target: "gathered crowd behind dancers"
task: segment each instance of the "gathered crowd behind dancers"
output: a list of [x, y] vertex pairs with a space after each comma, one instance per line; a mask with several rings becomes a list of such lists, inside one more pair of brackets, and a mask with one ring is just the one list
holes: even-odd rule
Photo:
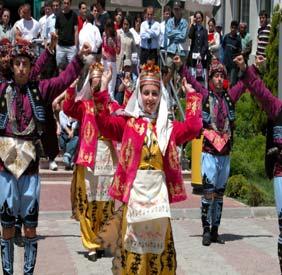
[[[202, 244], [208, 247], [212, 242], [225, 243], [218, 233], [223, 205], [223, 197], [230, 170], [230, 153], [232, 146], [235, 117], [235, 104], [247, 88], [262, 104], [272, 122], [269, 128], [272, 161], [276, 168], [270, 167], [270, 174], [274, 178], [275, 196], [281, 232], [281, 163], [279, 138], [281, 102], [268, 91], [259, 77], [258, 68], [245, 66], [252, 46], [245, 22], [241, 22], [238, 34], [239, 21], [231, 21], [231, 32], [222, 37], [216, 30], [217, 26], [214, 17], [208, 21], [208, 31], [203, 24], [205, 18], [200, 10], [195, 12], [191, 24], [185, 19], [182, 2], [177, 0], [164, 8], [164, 21], [160, 24], [155, 17], [155, 10], [152, 6], [146, 7], [143, 15], [137, 15], [134, 20], [126, 16], [120, 8], [116, 8], [114, 19], [105, 9], [105, 0], [99, 0], [89, 8], [85, 1], [79, 3], [79, 15], [72, 9], [71, 0], [52, 0], [44, 3], [45, 14], [39, 22], [32, 17], [29, 3], [22, 5], [19, 10], [20, 19], [13, 26], [9, 24], [9, 10], [5, 9], [0, 14], [0, 102], [0, 191], [1, 224], [3, 229], [1, 244], [2, 269], [4, 274], [13, 274], [14, 243], [24, 245], [24, 274], [33, 274], [36, 260], [37, 248], [36, 228], [38, 223], [39, 199], [40, 195], [39, 160], [41, 156], [41, 141], [52, 170], [58, 169], [55, 160], [59, 150], [50, 143], [54, 142], [55, 127], [51, 127], [52, 107], [62, 101], [61, 124], [60, 144], [67, 169], [74, 169], [71, 187], [72, 217], [79, 221], [82, 241], [88, 260], [95, 261], [103, 256], [106, 248], [110, 248], [114, 256], [112, 270], [113, 274], [176, 274], [177, 263], [172, 230], [170, 204], [187, 199], [177, 147], [203, 134], [202, 165], [203, 193], [201, 201]], [[165, 86], [172, 77], [175, 81], [177, 74], [181, 76], [180, 87], [186, 99], [185, 121], [181, 122], [171, 119], [171, 96]], [[261, 27], [258, 31], [258, 53], [263, 54], [268, 41], [270, 27], [266, 11], [261, 11], [260, 16]], [[20, 225], [15, 231], [16, 219], [25, 226], [23, 244], [14, 232], [21, 233]], [[278, 253], [280, 261], [282, 256], [282, 232], [278, 241]], [[159, 67], [161, 51], [164, 55], [163, 76]], [[79, 126], [75, 137], [75, 127], [71, 125], [74, 119]], [[39, 43], [36, 51], [31, 42], [35, 41]], [[258, 57], [257, 64], [264, 62], [263, 57]], [[119, 201], [119, 209], [115, 211], [115, 201]], [[37, 60], [35, 56], [44, 51]]]

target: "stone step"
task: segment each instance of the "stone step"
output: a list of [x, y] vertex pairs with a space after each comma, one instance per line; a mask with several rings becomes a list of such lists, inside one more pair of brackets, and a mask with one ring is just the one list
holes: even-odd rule
[[53, 171], [48, 169], [41, 169], [40, 168], [39, 173], [41, 177], [41, 181], [52, 182], [68, 182], [70, 183], [72, 179], [73, 171], [68, 171], [59, 168], [57, 171]]
[[[60, 182], [64, 183], [68, 182], [70, 183], [72, 179], [73, 171], [67, 171], [59, 166], [59, 168], [57, 171], [53, 171], [48, 169], [44, 169], [40, 168], [39, 173], [41, 177], [41, 181], [44, 182], [52, 182], [52, 183], [56, 182]], [[184, 181], [190, 181], [191, 179], [191, 171], [189, 170], [183, 170], [182, 173]]]
[[[55, 160], [58, 166], [59, 171], [60, 170], [63, 170], [65, 167], [63, 160], [63, 157], [61, 156], [57, 156]], [[49, 160], [46, 158], [41, 158], [40, 161], [40, 169], [49, 169]]]

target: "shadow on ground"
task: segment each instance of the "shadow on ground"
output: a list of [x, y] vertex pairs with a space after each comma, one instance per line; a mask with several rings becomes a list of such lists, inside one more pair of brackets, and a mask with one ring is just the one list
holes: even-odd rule
[[[220, 234], [220, 237], [226, 242], [230, 242], [238, 240], [240, 240], [248, 238], [272, 238], [275, 236], [271, 235], [244, 235], [228, 234]], [[190, 235], [190, 237], [197, 237], [201, 238], [203, 236], [201, 235]]]

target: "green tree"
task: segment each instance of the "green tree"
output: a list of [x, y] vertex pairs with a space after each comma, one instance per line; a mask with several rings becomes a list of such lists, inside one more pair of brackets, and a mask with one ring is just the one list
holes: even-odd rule
[[273, 94], [277, 96], [278, 92], [278, 66], [279, 58], [278, 60], [279, 52], [279, 26], [282, 21], [282, 11], [279, 6], [280, 5], [276, 5], [273, 11], [271, 26], [271, 30], [269, 43], [266, 49], [266, 60], [267, 58], [266, 68], [264, 72], [263, 73], [263, 79], [266, 85]]

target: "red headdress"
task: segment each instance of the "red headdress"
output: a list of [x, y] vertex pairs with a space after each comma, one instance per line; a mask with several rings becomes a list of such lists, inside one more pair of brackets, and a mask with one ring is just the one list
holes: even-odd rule
[[14, 59], [14, 57], [23, 56], [28, 57], [32, 63], [35, 59], [35, 53], [32, 45], [33, 44], [28, 41], [24, 39], [17, 39], [17, 40], [13, 48], [12, 47], [12, 52], [11, 54]]

